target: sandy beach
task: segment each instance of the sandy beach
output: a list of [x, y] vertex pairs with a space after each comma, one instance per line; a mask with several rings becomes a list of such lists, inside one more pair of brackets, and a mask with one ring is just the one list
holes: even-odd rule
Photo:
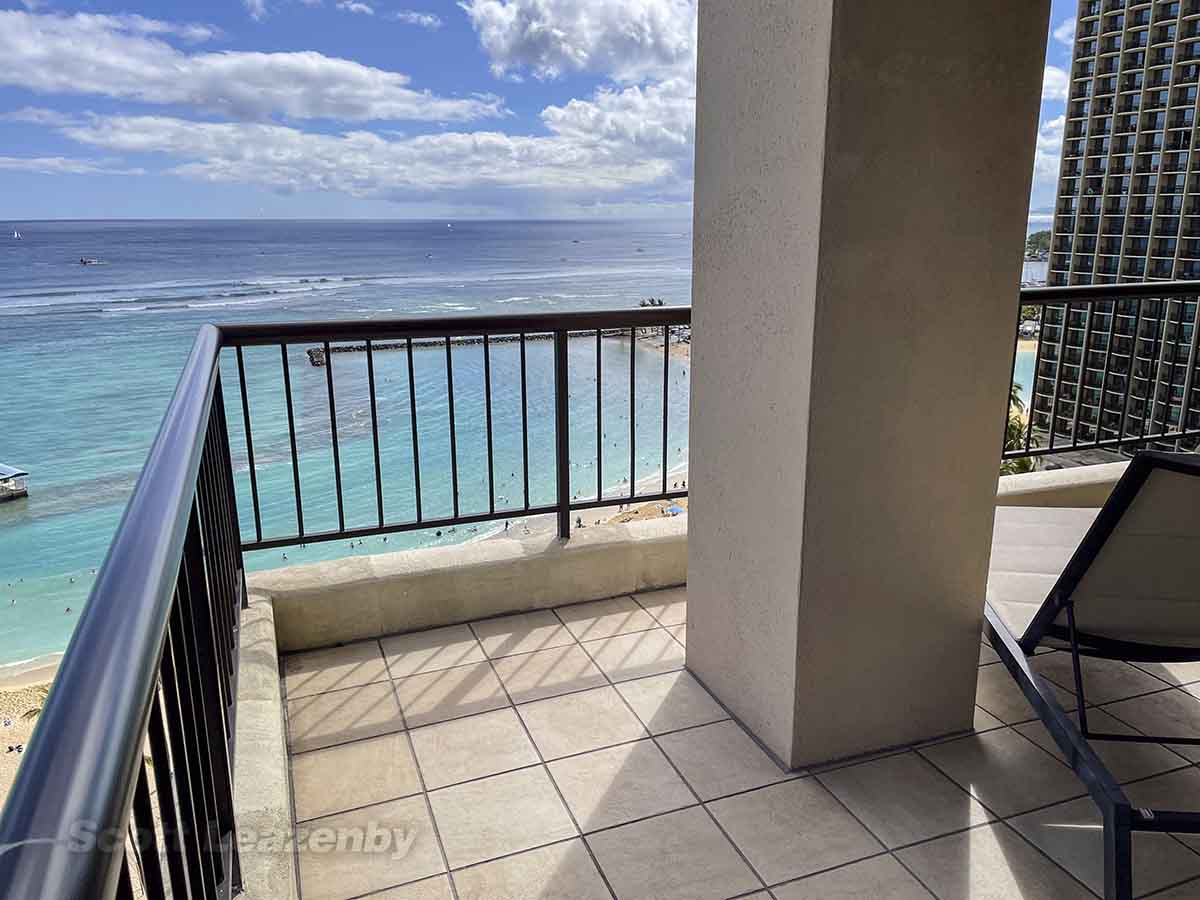
[[1017, 345], [1017, 352], [1033, 352], [1037, 350], [1038, 344], [1038, 340], [1033, 338], [1027, 339], [1023, 338], [1018, 340]]

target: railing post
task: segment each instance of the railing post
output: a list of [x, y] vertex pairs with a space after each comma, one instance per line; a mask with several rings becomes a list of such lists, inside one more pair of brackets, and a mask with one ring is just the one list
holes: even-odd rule
[[558, 531], [560, 538], [566, 539], [570, 538], [570, 450], [567, 363], [567, 351], [568, 331], [561, 329], [554, 332], [554, 350], [556, 458]]

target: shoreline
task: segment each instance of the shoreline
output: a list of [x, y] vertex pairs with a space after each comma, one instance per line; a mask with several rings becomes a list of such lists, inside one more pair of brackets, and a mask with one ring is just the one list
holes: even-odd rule
[[0, 665], [0, 694], [13, 693], [37, 686], [52, 683], [64, 653], [56, 652], [21, 661]]

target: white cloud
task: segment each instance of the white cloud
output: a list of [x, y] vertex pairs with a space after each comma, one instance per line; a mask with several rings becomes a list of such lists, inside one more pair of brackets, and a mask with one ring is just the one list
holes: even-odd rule
[[1060, 42], [1068, 46], [1073, 46], [1076, 30], [1076, 17], [1071, 17], [1060, 23], [1052, 32], [1054, 38]]
[[336, 7], [342, 11], [373, 16], [375, 12], [374, 8], [367, 4], [356, 0], [338, 0]]
[[37, 157], [29, 158], [0, 156], [0, 171], [16, 171], [37, 174], [66, 175], [143, 175], [145, 170], [137, 168], [118, 168], [104, 161], [59, 157]]
[[1069, 84], [1069, 77], [1066, 71], [1056, 66], [1046, 65], [1044, 71], [1041, 100], [1064, 101], [1068, 98]]
[[265, 0], [243, 0], [244, 5], [252, 19], [256, 21], [261, 21], [267, 17], [267, 9]]
[[431, 30], [440, 29], [444, 23], [442, 19], [435, 14], [411, 10], [401, 10], [392, 15], [393, 19], [404, 24], [413, 25]]
[[527, 68], [540, 78], [554, 78], [568, 72], [585, 71], [604, 74], [625, 83], [672, 76], [694, 68], [696, 0], [464, 0], [460, 4], [472, 22], [496, 75], [503, 76], [516, 69]]
[[311, 133], [284, 126], [246, 123], [205, 123], [158, 116], [94, 116], [89, 122], [63, 128], [63, 133], [78, 142], [122, 153], [163, 153], [178, 161], [172, 172], [209, 181], [250, 183], [285, 191], [309, 190], [336, 191], [357, 197], [378, 196], [394, 198], [483, 188], [587, 196], [649, 185], [663, 186], [669, 194], [677, 185], [677, 162], [620, 141], [559, 135], [547, 137], [514, 136], [496, 132], [449, 132], [392, 140], [364, 131], [333, 135]]
[[1034, 185], [1052, 183], [1058, 179], [1065, 122], [1065, 115], [1041, 123], [1037, 136], [1034, 172]]
[[34, 15], [18, 11], [0, 11], [0, 85], [15, 85], [41, 93], [92, 94], [156, 104], [178, 104], [240, 120], [264, 120], [276, 115], [300, 119], [327, 118], [348, 121], [393, 120], [462, 121], [505, 114], [501, 99], [491, 94], [451, 99], [411, 88], [409, 76], [310, 51], [271, 53], [233, 51], [192, 53], [181, 51], [155, 35], [173, 35], [195, 40], [203, 26], [175, 26], [139, 17]]
[[0, 113], [0, 121], [10, 121], [61, 128], [78, 122], [77, 118], [54, 110], [35, 107], [25, 107], [18, 110]]
[[694, 84], [682, 77], [644, 86], [632, 86], [622, 90], [600, 89], [591, 100], [573, 99], [564, 105], [546, 107], [541, 115], [546, 126], [555, 133], [581, 142], [591, 140], [612, 141], [668, 157], [690, 165], [695, 121]]

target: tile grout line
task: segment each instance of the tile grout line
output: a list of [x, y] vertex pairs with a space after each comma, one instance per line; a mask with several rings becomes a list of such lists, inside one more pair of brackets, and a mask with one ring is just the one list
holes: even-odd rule
[[547, 764], [544, 755], [534, 739], [503, 681], [496, 670], [493, 662], [489, 656], [488, 663], [502, 688], [526, 737], [538, 758], [540, 767], [553, 788], [558, 799], [576, 831], [576, 836], [569, 840], [579, 839], [586, 850], [595, 869], [613, 900], [617, 900], [616, 893], [587, 840], [574, 814], [562, 793]]
[[285, 765], [291, 810], [292, 853], [294, 869], [294, 884], [296, 891], [297, 900], [303, 900], [303, 893], [299, 854], [299, 839], [293, 765], [293, 755], [290, 744], [290, 714], [288, 710], [288, 701], [286, 681], [284, 677], [284, 665], [282, 659], [277, 659], [277, 670], [279, 674], [283, 724], [284, 748], [286, 758]]
[[[742, 850], [721, 825], [717, 820], [714, 814], [707, 807], [704, 802], [700, 797], [698, 793], [675, 763], [660, 745], [657, 739], [657, 736], [653, 734], [641, 719], [606, 671], [601, 670], [609, 684], [610, 689], [619, 697], [622, 703], [632, 716], [641, 724], [649, 739], [664, 759], [665, 759], [682, 783], [695, 798], [698, 804], [718, 831], [725, 839], [734, 850], [752, 875], [758, 880], [761, 888], [767, 891], [767, 885], [765, 880], [754, 865], [750, 861]], [[681, 810], [673, 810], [658, 814], [660, 816], [670, 815]], [[627, 822], [613, 827], [615, 828], [630, 824], [632, 824]], [[686, 658], [683, 666], [681, 666], [681, 670], [686, 671]], [[671, 640], [675, 640], [673, 635], [668, 632], [667, 633]], [[684, 807], [684, 809], [690, 809], [694, 807]], [[648, 818], [654, 818], [657, 816], [649, 816]], [[583, 840], [587, 841], [586, 834]], [[640, 603], [636, 604], [640, 607]], [[651, 619], [655, 618], [651, 615]], [[707, 688], [703, 689], [707, 692]]]
[[396, 687], [396, 680], [391, 678], [389, 661], [382, 648], [382, 643], [380, 639], [380, 650], [383, 655], [385, 667], [387, 669], [394, 699], [400, 712], [405, 739], [421, 789], [421, 795], [433, 832], [443, 866], [443, 870], [453, 900], [460, 900], [454, 880], [450, 875], [448, 858], [429, 797], [423, 772], [412, 740], [407, 718]]

